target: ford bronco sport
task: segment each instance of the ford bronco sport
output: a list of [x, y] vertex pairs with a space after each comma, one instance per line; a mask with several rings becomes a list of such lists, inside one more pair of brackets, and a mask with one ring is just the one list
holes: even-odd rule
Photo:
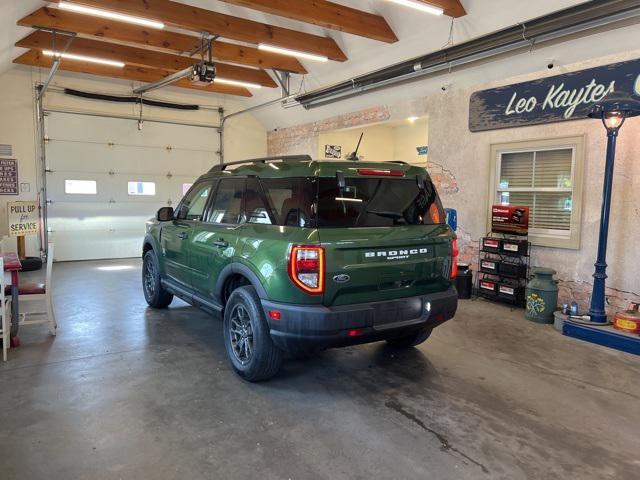
[[426, 170], [400, 162], [313, 161], [308, 156], [260, 159], [217, 166], [198, 179], [176, 208], [166, 207], [159, 209], [155, 221], [149, 222], [143, 246], [143, 292], [150, 307], [166, 308], [174, 295], [193, 305], [223, 315], [224, 342], [231, 365], [239, 375], [251, 382], [266, 379], [277, 373], [285, 351], [299, 357], [321, 349], [385, 340], [395, 347], [415, 346], [427, 340], [433, 328], [454, 316], [458, 304], [454, 285], [457, 253], [455, 235], [446, 224], [440, 200]]

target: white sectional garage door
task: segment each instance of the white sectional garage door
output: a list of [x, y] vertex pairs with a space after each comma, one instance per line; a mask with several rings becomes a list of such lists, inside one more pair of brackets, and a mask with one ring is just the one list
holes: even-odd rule
[[135, 120], [49, 112], [46, 121], [47, 196], [49, 200], [48, 213], [49, 241], [55, 242], [55, 256], [57, 261], [136, 257], [141, 255], [141, 244], [145, 230], [145, 223], [162, 206], [175, 206], [183, 195], [183, 191], [200, 175], [219, 162], [219, 136], [214, 128], [168, 124], [146, 121], [140, 131]]

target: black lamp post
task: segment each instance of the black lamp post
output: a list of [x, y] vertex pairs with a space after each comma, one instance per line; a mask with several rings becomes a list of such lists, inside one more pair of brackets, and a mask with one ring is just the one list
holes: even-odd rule
[[624, 93], [614, 92], [599, 103], [595, 105], [589, 114], [589, 117], [601, 119], [606, 129], [608, 141], [607, 146], [605, 172], [597, 259], [595, 265], [594, 280], [589, 315], [592, 322], [597, 323], [607, 323], [607, 318], [605, 310], [605, 301], [606, 255], [613, 176], [616, 142], [619, 130], [627, 118], [640, 115], [640, 101]]

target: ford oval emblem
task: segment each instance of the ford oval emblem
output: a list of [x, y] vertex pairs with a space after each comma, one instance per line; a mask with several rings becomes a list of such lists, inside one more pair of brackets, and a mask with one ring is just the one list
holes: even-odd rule
[[335, 275], [333, 278], [334, 282], [339, 283], [345, 283], [349, 281], [350, 281], [350, 276], [346, 274], [338, 274], [340, 275]]

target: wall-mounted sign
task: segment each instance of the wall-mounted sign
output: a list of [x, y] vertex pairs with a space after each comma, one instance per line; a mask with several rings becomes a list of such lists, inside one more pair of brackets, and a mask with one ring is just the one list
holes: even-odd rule
[[24, 201], [20, 202], [7, 203], [8, 222], [9, 230], [9, 236], [13, 237], [36, 234], [38, 233], [39, 219], [37, 202], [33, 201]]
[[418, 146], [416, 148], [418, 155], [427, 155], [428, 153], [428, 146]]
[[470, 101], [469, 129], [473, 132], [582, 119], [586, 117], [594, 104], [600, 101], [615, 90], [625, 92], [631, 95], [640, 96], [640, 59], [589, 69], [517, 84], [472, 93]]
[[17, 160], [13, 159], [0, 159], [0, 195], [19, 195], [18, 169]]
[[492, 232], [499, 233], [503, 233], [517, 235], [527, 235], [529, 226], [529, 207], [525, 206], [514, 206], [492, 205]]
[[340, 159], [342, 156], [342, 147], [339, 145], [325, 145], [325, 158], [333, 158]]

